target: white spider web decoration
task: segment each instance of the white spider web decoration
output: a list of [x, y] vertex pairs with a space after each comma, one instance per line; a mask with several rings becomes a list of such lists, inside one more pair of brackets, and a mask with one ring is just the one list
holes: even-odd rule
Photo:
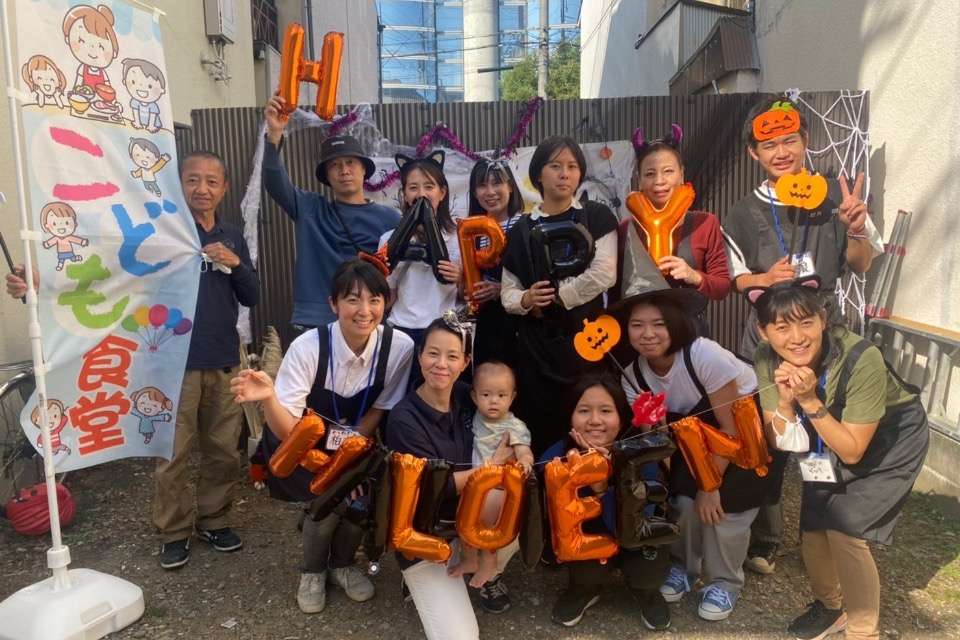
[[[870, 148], [869, 133], [864, 123], [866, 117], [867, 91], [840, 90], [838, 97], [821, 113], [803, 97], [799, 89], [790, 89], [785, 92], [789, 99], [805, 108], [809, 130], [823, 133], [829, 143], [819, 149], [807, 148], [807, 163], [811, 170], [823, 174], [833, 174], [838, 180], [841, 175], [846, 177], [851, 186], [860, 172], [864, 173], [863, 200], [869, 203], [871, 181], [869, 164]], [[848, 327], [863, 336], [865, 328], [865, 313], [866, 303], [865, 292], [866, 276], [847, 271], [837, 282], [835, 292], [839, 301], [841, 313]]]

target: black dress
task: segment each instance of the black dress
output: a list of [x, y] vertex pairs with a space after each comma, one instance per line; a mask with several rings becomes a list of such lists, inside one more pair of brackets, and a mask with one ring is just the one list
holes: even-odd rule
[[[565, 309], [559, 299], [539, 316], [529, 313], [519, 317], [517, 357], [518, 367], [518, 395], [515, 412], [527, 425], [531, 433], [533, 451], [537, 455], [564, 436], [570, 427], [566, 393], [582, 373], [592, 366], [577, 355], [573, 345], [573, 336], [583, 328], [584, 319], [594, 319], [604, 311], [602, 294], [573, 309]], [[618, 221], [606, 205], [587, 201], [581, 210], [573, 207], [561, 214], [541, 217], [536, 220], [527, 215], [516, 223], [508, 235], [508, 245], [502, 263], [519, 281], [525, 290], [538, 281], [549, 279], [536, 265], [535, 252], [531, 239], [533, 228], [542, 222], [572, 221], [584, 225], [595, 241], [616, 230]]]

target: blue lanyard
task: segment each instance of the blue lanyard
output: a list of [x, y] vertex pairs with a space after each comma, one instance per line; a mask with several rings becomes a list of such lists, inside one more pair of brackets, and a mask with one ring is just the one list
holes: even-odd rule
[[[796, 411], [815, 433], [817, 437], [816, 453], [820, 456], [823, 452], [823, 443], [822, 439], [809, 419], [799, 406], [797, 403]], [[819, 378], [818, 389], [823, 390], [825, 399], [826, 395], [826, 384], [827, 372], [825, 370]]]
[[[774, 196], [771, 190], [768, 181], [766, 187], [774, 228], [781, 251], [784, 256], [788, 256], [788, 250], [783, 233], [782, 226], [774, 204]], [[810, 221], [810, 216], [807, 214], [804, 224], [803, 236], [800, 253], [805, 253], [808, 241]]]
[[[328, 336], [329, 354], [328, 359], [331, 381], [331, 402], [335, 419], [338, 424], [342, 424], [342, 422], [337, 404], [335, 387], [336, 383], [334, 351], [334, 343], [332, 337], [332, 330], [331, 325], [328, 325]], [[372, 385], [373, 375], [376, 369], [377, 360], [379, 352], [380, 336], [378, 331], [377, 339], [373, 357], [368, 375], [367, 384], [364, 390], [359, 410], [355, 422], [359, 422], [365, 412], [368, 399], [369, 392]]]

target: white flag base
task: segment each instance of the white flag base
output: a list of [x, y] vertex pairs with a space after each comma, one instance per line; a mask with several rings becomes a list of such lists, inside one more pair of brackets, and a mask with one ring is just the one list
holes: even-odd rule
[[54, 589], [55, 578], [51, 577], [17, 591], [0, 604], [0, 640], [94, 640], [124, 628], [137, 621], [144, 613], [144, 600], [141, 588], [125, 580], [90, 569], [73, 569], [68, 571], [69, 587]]

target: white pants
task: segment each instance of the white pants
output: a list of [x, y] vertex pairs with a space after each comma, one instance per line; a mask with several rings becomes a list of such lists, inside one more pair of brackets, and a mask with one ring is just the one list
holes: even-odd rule
[[671, 496], [670, 507], [680, 528], [681, 539], [670, 546], [671, 555], [678, 560], [690, 577], [700, 576], [706, 585], [715, 584], [732, 593], [739, 593], [744, 583], [743, 563], [748, 549], [751, 525], [760, 509], [754, 508], [738, 513], [725, 513], [719, 524], [714, 526], [703, 524], [694, 508], [694, 501], [686, 496]]
[[[479, 636], [478, 624], [463, 577], [452, 577], [447, 574], [447, 565], [422, 561], [402, 571], [403, 578], [411, 594], [423, 627], [425, 636], [429, 640], [477, 640]], [[498, 572], [502, 572], [511, 557], [520, 548], [517, 540], [497, 552]], [[450, 559], [455, 560], [459, 556], [456, 541], [453, 542], [454, 548]]]

